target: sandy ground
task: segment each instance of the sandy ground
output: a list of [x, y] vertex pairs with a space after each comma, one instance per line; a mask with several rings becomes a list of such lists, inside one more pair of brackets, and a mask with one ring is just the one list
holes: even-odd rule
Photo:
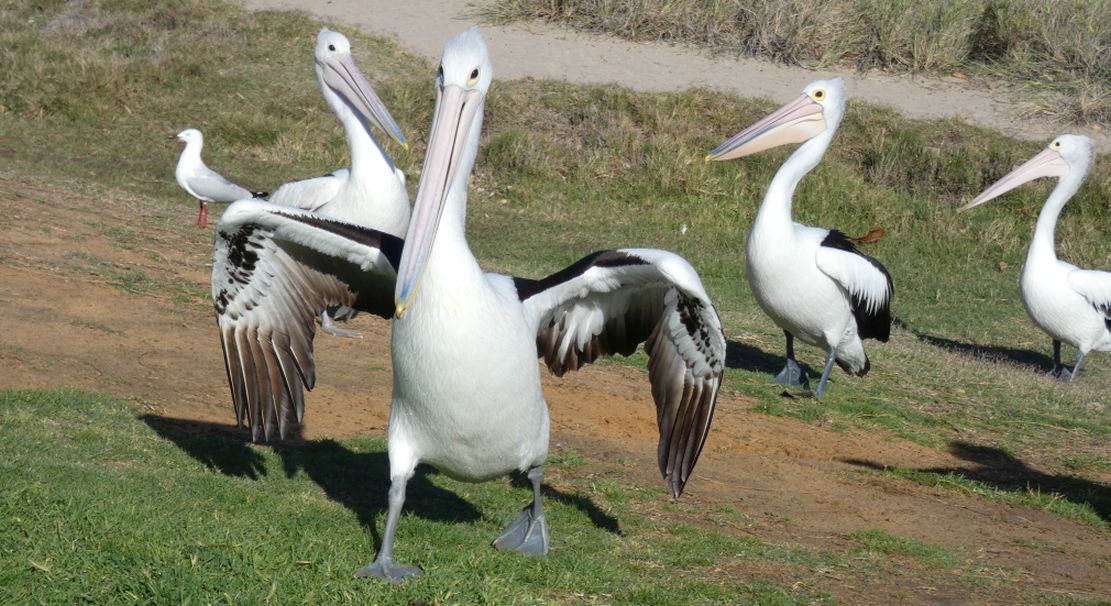
[[[977, 579], [993, 579], [987, 584], [968, 581], [961, 569], [935, 570], [913, 563], [864, 578], [833, 569], [821, 577], [819, 591], [831, 593], [844, 603], [1015, 604], [1038, 594], [1111, 598], [1111, 540], [1090, 526], [1045, 512], [990, 502], [973, 496], [878, 475], [873, 470], [890, 466], [1008, 478], [1016, 469], [971, 450], [938, 451], [879, 432], [834, 431], [817, 424], [754, 413], [752, 401], [728, 392], [719, 399], [714, 429], [681, 504], [666, 514], [671, 521], [700, 525], [778, 545], [850, 554], [855, 544], [848, 534], [863, 529], [879, 529], [939, 545], [971, 561]], [[112, 394], [135, 404], [137, 415], [162, 417], [157, 427], [245, 435], [235, 427], [215, 323], [207, 296], [212, 232], [191, 228], [193, 207], [114, 196], [91, 199], [65, 188], [0, 178], [0, 207], [6, 210], [0, 237], [0, 389], [71, 385]], [[569, 446], [604, 468], [619, 460], [622, 473], [614, 479], [630, 487], [661, 483], [655, 464], [657, 432], [646, 373], [633, 367], [589, 367], [558, 380], [542, 372], [551, 413], [553, 450]], [[391, 379], [387, 322], [362, 316], [352, 324], [366, 336], [358, 341], [320, 335], [316, 338], [318, 386], [307, 398], [305, 439], [385, 434]], [[801, 581], [792, 565], [734, 559], [720, 570], [724, 580], [763, 578], [788, 586]], [[723, 508], [741, 512], [740, 521], [715, 522]], [[1022, 465], [1022, 473], [1050, 476], [1055, 472]]]
[[328, 21], [395, 38], [403, 48], [432, 60], [438, 59], [447, 40], [467, 27], [479, 24], [490, 49], [496, 78], [511, 79], [530, 77], [594, 84], [615, 84], [645, 91], [674, 91], [697, 87], [708, 87], [750, 97], [766, 97], [783, 102], [795, 97], [809, 81], [836, 75], [844, 78], [852, 98], [891, 108], [914, 118], [957, 118], [1018, 137], [1046, 141], [1063, 132], [1080, 132], [1093, 137], [1102, 151], [1111, 150], [1111, 135], [1103, 130], [1060, 125], [1031, 114], [1032, 105], [1022, 102], [1023, 96], [1010, 90], [996, 91], [956, 78], [914, 77], [824, 69], [819, 70], [782, 66], [756, 60], [716, 57], [697, 49], [657, 43], [637, 43], [536, 23], [502, 26], [484, 24], [474, 15], [474, 0], [329, 0], [308, 5], [300, 0], [244, 0], [243, 4], [250, 10], [301, 10]]

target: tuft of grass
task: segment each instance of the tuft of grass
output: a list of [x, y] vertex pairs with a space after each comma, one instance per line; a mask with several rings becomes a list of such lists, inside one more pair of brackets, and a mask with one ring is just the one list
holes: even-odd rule
[[847, 534], [847, 537], [859, 544], [864, 552], [871, 554], [902, 556], [906, 556], [931, 568], [938, 569], [949, 569], [954, 567], [964, 559], [953, 552], [939, 546], [913, 538], [896, 535], [880, 529], [864, 529]]
[[1111, 123], [1111, 13], [1104, 0], [1080, 0], [1072, 2], [1005, 0], [947, 0], [935, 2], [856, 0], [762, 2], [758, 0], [638, 0], [632, 3], [609, 0], [497, 0], [482, 8], [483, 16], [499, 24], [524, 19], [539, 19], [635, 40], [656, 40], [693, 44], [727, 52], [813, 67], [834, 65], [946, 75], [961, 72], [999, 78], [1021, 84], [1036, 92], [1053, 91], [1055, 103], [1042, 109], [1082, 123]]

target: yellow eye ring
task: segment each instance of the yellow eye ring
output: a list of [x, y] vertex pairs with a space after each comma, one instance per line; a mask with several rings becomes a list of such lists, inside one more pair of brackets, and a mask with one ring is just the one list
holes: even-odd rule
[[822, 89], [818, 89], [812, 92], [812, 99], [819, 101], [825, 98], [825, 91]]
[[468, 85], [474, 85], [477, 81], [479, 77], [479, 70], [476, 66], [471, 72], [468, 79]]

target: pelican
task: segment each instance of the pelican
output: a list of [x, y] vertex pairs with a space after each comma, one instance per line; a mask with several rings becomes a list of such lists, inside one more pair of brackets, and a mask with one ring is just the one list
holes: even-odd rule
[[890, 301], [894, 293], [890, 274], [878, 261], [857, 251], [853, 241], [840, 231], [802, 225], [791, 221], [792, 195], [800, 180], [818, 164], [829, 146], [843, 116], [846, 98], [841, 78], [813, 82], [805, 88], [802, 95], [724, 142], [708, 154], [706, 160], [729, 160], [786, 144], [803, 143], [783, 164], [771, 182], [748, 236], [746, 262], [747, 278], [759, 305], [786, 334], [786, 364], [774, 382], [790, 386], [808, 386], [808, 381], [794, 354], [794, 338], [821, 348], [826, 352], [823, 371], [815, 395], [821, 399], [835, 361], [847, 371], [863, 377], [871, 366], [861, 339], [872, 338], [887, 342], [890, 330]]
[[[1073, 382], [1080, 371], [1085, 358], [1090, 351], [1111, 351], [1111, 272], [1095, 270], [1085, 270], [1057, 258], [1055, 247], [1055, 226], [1062, 208], [1080, 188], [1094, 161], [1094, 145], [1087, 136], [1066, 134], [1057, 137], [1040, 153], [1000, 179], [959, 210], [967, 210], [990, 201], [1031, 180], [1042, 177], [1059, 177], [1058, 182], [1046, 201], [1039, 215], [1020, 281], [1020, 290], [1023, 303], [1029, 315], [1038, 326], [1052, 337], [1054, 358], [1050, 376]], [[1079, 355], [1071, 372], [1061, 364], [1061, 346], [1063, 342], [1076, 347]]]
[[542, 392], [537, 357], [557, 376], [613, 353], [629, 355], [644, 341], [659, 427], [658, 464], [673, 497], [681, 495], [707, 436], [724, 368], [725, 339], [718, 315], [695, 270], [680, 256], [656, 249], [622, 249], [597, 252], [546, 278], [536, 280], [482, 272], [465, 239], [466, 189], [478, 149], [486, 93], [493, 77], [486, 45], [474, 27], [447, 44], [436, 76], [436, 109], [411, 223], [404, 243], [393, 236], [312, 213], [253, 201], [239, 201], [222, 215], [214, 245], [213, 294], [228, 373], [240, 423], [246, 417], [256, 438], [279, 434], [303, 413], [302, 387], [312, 387], [311, 319], [323, 306], [342, 303], [392, 318], [393, 394], [387, 435], [390, 476], [386, 527], [376, 559], [355, 574], [396, 581], [420, 574], [420, 568], [395, 562], [393, 548], [407, 483], [419, 463], [429, 463], [453, 478], [478, 482], [520, 471], [532, 481], [532, 500], [494, 542], [495, 547], [540, 556], [548, 552], [548, 531], [540, 494], [549, 436], [549, 416]]
[[342, 125], [350, 154], [351, 166], [324, 176], [283, 184], [270, 197], [271, 202], [294, 206], [401, 237], [408, 227], [410, 211], [404, 173], [398, 168], [370, 131], [370, 123], [406, 148], [408, 141], [382, 101], [353, 61], [350, 42], [340, 33], [324, 28], [318, 34], [314, 55], [314, 68], [322, 95]]
[[[404, 175], [372, 134], [368, 125], [373, 125], [405, 147], [408, 141], [382, 101], [353, 61], [350, 42], [344, 35], [323, 27], [318, 34], [314, 55], [314, 68], [322, 95], [341, 123], [350, 153], [351, 166], [323, 176], [284, 184], [269, 198], [272, 202], [294, 206], [401, 237], [405, 234], [409, 222], [410, 210]], [[336, 336], [361, 337], [358, 332], [342, 329], [333, 324], [332, 317], [348, 320], [356, 314], [351, 309], [342, 308], [326, 310], [320, 316], [322, 330]]]
[[229, 203], [237, 200], [249, 198], [266, 198], [267, 192], [253, 192], [231, 182], [205, 165], [201, 157], [204, 141], [203, 134], [195, 128], [188, 128], [170, 137], [184, 142], [185, 146], [179, 158], [175, 171], [175, 178], [180, 187], [199, 201], [199, 209], [197, 227], [207, 227], [208, 213], [208, 202], [216, 202]]

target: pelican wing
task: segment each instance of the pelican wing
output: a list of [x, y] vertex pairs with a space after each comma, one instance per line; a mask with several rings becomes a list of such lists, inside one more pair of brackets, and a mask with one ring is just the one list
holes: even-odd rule
[[242, 199], [249, 199], [253, 197], [252, 192], [229, 181], [221, 175], [204, 166], [200, 166], [188, 177], [187, 182], [193, 196], [217, 202], [232, 202]]
[[270, 440], [276, 430], [283, 439], [302, 421], [304, 406], [303, 389], [312, 389], [315, 379], [312, 344], [316, 318], [327, 306], [343, 305], [389, 318], [393, 313], [393, 289], [403, 241], [393, 236], [284, 206], [255, 201], [239, 201], [228, 208], [217, 226], [213, 253], [212, 292], [228, 378], [238, 422], [250, 424], [253, 440]]
[[816, 263], [819, 269], [844, 288], [850, 295], [853, 312], [861, 338], [874, 338], [885, 342], [889, 339], [891, 321], [890, 302], [894, 292], [892, 279], [885, 267], [877, 260], [858, 251], [852, 241], [842, 232], [832, 229], [823, 240], [816, 254]]
[[1068, 281], [1071, 287], [1079, 293], [1108, 318], [1109, 329], [1111, 329], [1111, 272], [1096, 270], [1087, 270], [1077, 269], [1068, 273]]
[[649, 357], [649, 374], [660, 432], [658, 455], [659, 467], [674, 496], [679, 496], [699, 457], [709, 429], [725, 362], [725, 338], [719, 318], [694, 269], [680, 256], [659, 250], [631, 249], [595, 252], [558, 273], [539, 280], [513, 279], [529, 320], [536, 327], [538, 353], [555, 375], [563, 375], [608, 354], [631, 355], [643, 341]]
[[274, 203], [313, 211], [317, 210], [324, 204], [336, 197], [349, 176], [349, 169], [343, 168], [323, 176], [285, 183], [269, 196], [269, 200]]

